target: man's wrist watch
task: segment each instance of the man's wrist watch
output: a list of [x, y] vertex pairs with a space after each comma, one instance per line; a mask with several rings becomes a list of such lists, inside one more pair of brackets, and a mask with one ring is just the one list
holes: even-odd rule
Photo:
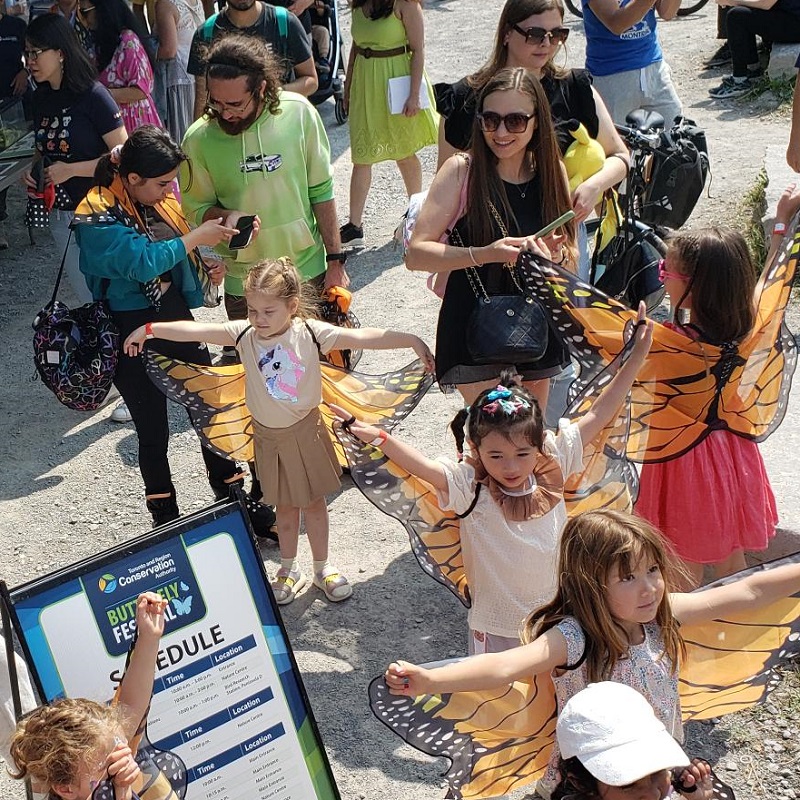
[[328, 253], [325, 258], [326, 263], [337, 261], [343, 264], [346, 262], [347, 256], [347, 252], [340, 252], [338, 253]]

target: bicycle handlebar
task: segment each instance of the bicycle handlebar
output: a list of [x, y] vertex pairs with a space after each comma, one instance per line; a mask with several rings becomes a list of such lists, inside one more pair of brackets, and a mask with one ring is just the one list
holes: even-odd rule
[[615, 124], [615, 128], [626, 141], [629, 144], [635, 147], [645, 149], [656, 149], [661, 139], [661, 130], [642, 131], [636, 128]]

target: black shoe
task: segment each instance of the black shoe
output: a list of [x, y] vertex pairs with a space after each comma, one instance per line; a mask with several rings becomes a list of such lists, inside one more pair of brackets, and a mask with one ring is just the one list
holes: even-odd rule
[[343, 245], [349, 245], [353, 247], [364, 247], [364, 240], [363, 227], [356, 227], [353, 223], [349, 222], [340, 228], [341, 241]]
[[221, 354], [216, 361], [216, 365], [229, 365], [239, 363], [240, 359], [237, 351], [234, 346], [223, 346]]
[[180, 514], [177, 504], [174, 492], [168, 497], [146, 499], [146, 505], [152, 516], [154, 529], [155, 528], [168, 523], [178, 518]]
[[726, 66], [731, 64], [732, 58], [729, 46], [726, 42], [708, 59], [703, 64], [704, 67], [709, 68], [716, 68]]
[[247, 493], [243, 493], [243, 498], [252, 527], [256, 537], [278, 543], [279, 539], [275, 529], [276, 521], [276, 516], [275, 509], [271, 506], [255, 500]]

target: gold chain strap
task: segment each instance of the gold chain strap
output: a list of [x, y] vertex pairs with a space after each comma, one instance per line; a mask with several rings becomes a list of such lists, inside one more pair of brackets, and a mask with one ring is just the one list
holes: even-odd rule
[[[485, 288], [475, 267], [471, 266], [466, 268], [467, 276], [471, 287], [476, 297], [483, 300], [486, 304], [490, 302], [489, 296]], [[508, 232], [493, 202], [489, 200], [488, 205], [489, 209], [503, 237], [509, 237]], [[518, 279], [516, 272], [516, 264], [511, 262], [507, 262], [503, 265], [509, 270], [513, 282], [520, 294], [524, 295], [525, 293]], [[458, 231], [454, 229], [451, 234], [450, 238], [458, 240], [453, 242], [456, 246], [464, 248], [463, 240]]]

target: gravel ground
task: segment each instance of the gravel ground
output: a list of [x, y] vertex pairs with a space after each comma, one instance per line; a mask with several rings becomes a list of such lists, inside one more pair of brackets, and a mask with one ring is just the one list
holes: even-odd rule
[[[356, 584], [353, 599], [339, 607], [327, 603], [312, 589], [284, 610], [284, 617], [344, 800], [432, 800], [444, 795], [440, 764], [399, 743], [371, 715], [366, 704], [366, 685], [394, 656], [422, 662], [464, 652], [466, 614], [451, 594], [425, 577], [416, 565], [400, 525], [380, 514], [347, 482], [331, 502], [333, 556]], [[59, 258], [46, 234], [31, 248], [21, 227], [22, 193], [11, 191], [10, 250], [0, 254], [0, 292], [7, 310], [0, 321], [4, 345], [0, 413], [0, 574], [13, 586], [145, 532], [149, 529], [136, 462], [136, 443], [132, 427], [109, 422], [110, 407], [89, 416], [65, 410], [33, 377], [30, 322], [48, 296]], [[714, 173], [710, 196], [702, 198], [694, 216], [695, 223], [741, 224], [741, 201], [762, 167], [766, 145], [788, 137], [787, 115], [769, 93], [751, 101], [709, 101], [706, 90], [720, 81], [721, 71], [703, 72], [698, 64], [715, 49], [713, 2], [696, 15], [661, 26], [666, 54], [688, 114], [707, 130]], [[766, 706], [713, 723], [688, 726], [689, 751], [711, 759], [742, 800], [795, 798], [798, 755], [797, 730], [800, 717], [800, 675], [791, 667]], [[404, 207], [402, 184], [393, 166], [377, 166], [365, 220], [368, 249], [348, 264], [356, 293], [355, 309], [363, 324], [390, 324], [434, 340], [436, 304], [424, 286], [424, 278], [406, 273], [390, 240]], [[502, 0], [429, 0], [426, 9], [428, 71], [433, 80], [455, 80], [475, 68], [487, 54]], [[782, 532], [770, 554], [797, 549], [798, 518], [796, 405], [792, 403], [783, 428], [763, 447], [780, 505]], [[204, 478], [196, 438], [181, 410], [174, 408], [171, 458], [182, 509], [200, 508], [212, 500]], [[459, 404], [434, 389], [398, 433], [429, 454], [453, 451], [445, 426]], [[329, 131], [335, 161], [340, 219], [346, 219], [349, 160], [347, 129], [336, 126], [330, 102], [320, 108]], [[406, 354], [366, 354], [362, 363], [364, 371], [381, 371], [408, 361]], [[583, 64], [583, 35], [580, 21], [570, 17], [569, 65]], [[20, 788], [0, 776], [0, 797], [21, 798]], [[427, 182], [432, 177], [436, 155], [431, 147], [421, 154]], [[269, 571], [277, 566], [277, 550], [265, 546], [263, 553]]]

